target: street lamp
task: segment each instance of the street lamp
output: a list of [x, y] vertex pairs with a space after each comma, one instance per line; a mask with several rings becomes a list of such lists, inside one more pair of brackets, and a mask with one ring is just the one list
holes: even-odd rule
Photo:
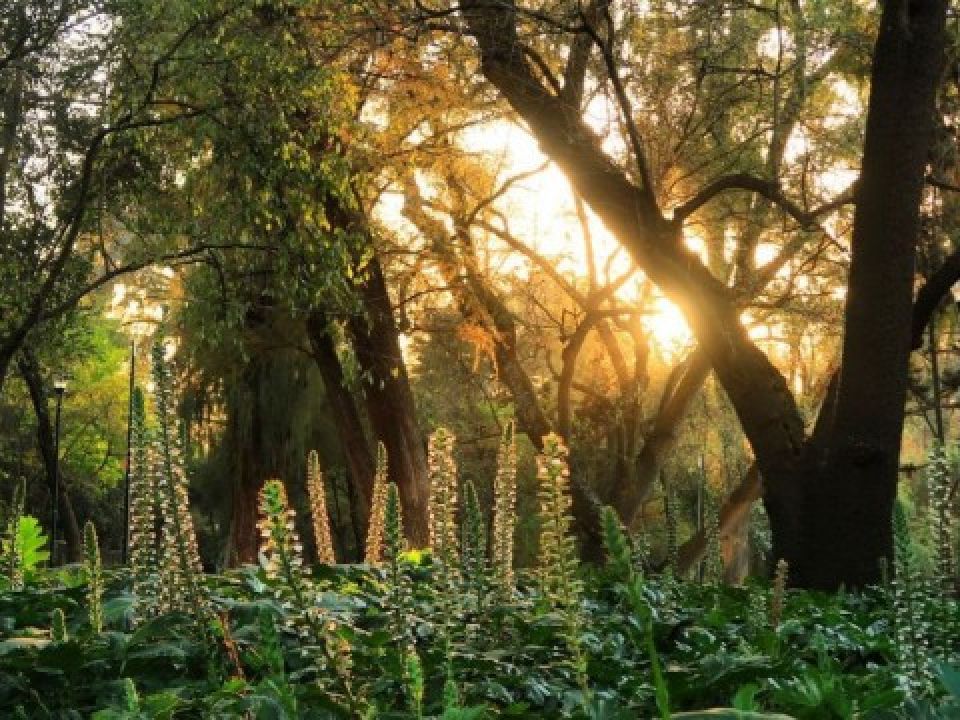
[[130, 497], [130, 487], [132, 464], [132, 422], [136, 364], [136, 334], [131, 336], [130, 348], [129, 369], [128, 405], [127, 428], [127, 445], [124, 482], [123, 522], [123, 539], [121, 557], [122, 565], [127, 565], [129, 551]]
[[51, 556], [50, 563], [54, 567], [57, 563], [59, 536], [59, 511], [61, 475], [60, 468], [60, 444], [62, 403], [67, 387], [67, 382], [65, 378], [61, 377], [54, 380], [53, 387], [56, 398], [55, 433], [54, 451], [55, 457], [55, 472], [52, 505], [51, 538]]

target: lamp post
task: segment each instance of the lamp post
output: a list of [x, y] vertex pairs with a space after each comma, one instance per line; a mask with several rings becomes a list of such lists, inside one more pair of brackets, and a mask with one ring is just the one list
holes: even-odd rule
[[56, 397], [55, 432], [54, 438], [55, 472], [52, 503], [51, 538], [51, 554], [50, 563], [54, 567], [57, 563], [59, 544], [59, 509], [61, 474], [60, 469], [60, 450], [61, 416], [63, 398], [66, 392], [67, 382], [65, 378], [58, 378], [52, 383]]
[[127, 451], [126, 456], [126, 468], [124, 480], [123, 540], [121, 558], [122, 564], [126, 565], [128, 561], [129, 549], [130, 494], [130, 487], [132, 459], [132, 418], [135, 381], [136, 335], [134, 334], [131, 339], [130, 350], [130, 360], [128, 398]]

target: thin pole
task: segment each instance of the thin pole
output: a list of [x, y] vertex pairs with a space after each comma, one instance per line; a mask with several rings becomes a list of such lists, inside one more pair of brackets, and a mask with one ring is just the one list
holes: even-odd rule
[[[696, 516], [697, 528], [699, 532], [705, 532], [705, 492], [706, 480], [704, 454], [701, 452], [699, 460], [699, 467], [700, 473], [699, 482], [697, 487], [696, 506]], [[705, 578], [706, 555], [698, 565], [697, 574], [699, 583], [703, 583]]]
[[932, 390], [936, 433], [938, 442], [942, 446], [945, 442], [945, 433], [938, 356], [938, 341], [936, 325], [936, 311], [931, 316], [928, 324], [929, 340], [929, 348], [931, 364]]
[[133, 400], [135, 381], [135, 358], [136, 346], [135, 339], [131, 339], [130, 354], [128, 401], [127, 444], [124, 485], [123, 537], [121, 559], [122, 564], [127, 565], [129, 552], [130, 488], [132, 457], [132, 422]]
[[55, 457], [55, 470], [51, 530], [51, 566], [57, 566], [59, 543], [59, 492], [61, 479], [60, 464], [60, 453], [61, 413], [64, 390], [57, 387], [56, 392], [57, 399], [55, 421], [55, 441], [54, 445]]

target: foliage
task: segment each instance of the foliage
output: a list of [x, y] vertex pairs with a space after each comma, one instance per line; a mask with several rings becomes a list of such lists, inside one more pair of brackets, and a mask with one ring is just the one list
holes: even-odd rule
[[614, 510], [605, 506], [602, 516], [605, 549], [607, 554], [607, 564], [615, 581], [614, 590], [624, 598], [633, 614], [634, 622], [629, 625], [633, 642], [638, 650], [645, 649], [648, 655], [653, 682], [656, 707], [662, 718], [670, 718], [669, 692], [663, 676], [660, 659], [655, 645], [653, 619], [653, 611], [645, 595], [644, 579], [635, 567], [633, 549]]
[[769, 622], [771, 627], [775, 629], [779, 627], [783, 618], [785, 599], [789, 569], [788, 563], [782, 558], [777, 562], [774, 576], [769, 614]]
[[89, 520], [84, 527], [84, 567], [87, 586], [87, 611], [89, 624], [94, 634], [99, 634], [103, 628], [103, 575], [99, 544], [95, 525]]
[[154, 342], [152, 353], [155, 410], [157, 427], [151, 454], [153, 463], [154, 483], [159, 497], [162, 551], [158, 605], [162, 612], [186, 612], [195, 618], [201, 628], [205, 628], [209, 613], [193, 520], [190, 510], [181, 436], [175, 421], [173, 392], [171, 372], [165, 357], [166, 346], [160, 333]]
[[704, 530], [707, 537], [707, 544], [704, 561], [703, 576], [706, 582], [721, 582], [723, 574], [723, 563], [720, 536], [718, 500], [713, 493], [709, 492], [706, 499], [705, 512], [705, 525]]
[[494, 497], [492, 538], [491, 543], [491, 561], [498, 593], [502, 599], [510, 599], [514, 589], [514, 539], [516, 520], [517, 451], [516, 446], [515, 425], [513, 421], [508, 421], [504, 427], [497, 455], [497, 464], [493, 490]]
[[129, 543], [133, 593], [137, 600], [137, 616], [144, 619], [157, 609], [157, 585], [160, 572], [157, 529], [160, 518], [160, 500], [156, 474], [151, 470], [148, 453], [148, 435], [143, 392], [137, 387], [131, 402], [130, 494]]
[[572, 532], [571, 501], [569, 485], [569, 469], [567, 465], [567, 450], [559, 436], [550, 434], [544, 438], [544, 451], [537, 457], [541, 524], [539, 547], [539, 566], [538, 573], [542, 597], [554, 608], [564, 609], [575, 608], [580, 602], [581, 583], [577, 575], [579, 558]]
[[[394, 483], [385, 484], [381, 565], [304, 565], [293, 512], [282, 481], [267, 481], [260, 495], [262, 566], [208, 577], [210, 614], [219, 619], [213, 645], [189, 614], [161, 612], [130, 628], [135, 599], [128, 592], [130, 572], [98, 571], [92, 525], [87, 526], [90, 571], [77, 583], [66, 572], [38, 573], [22, 590], [0, 593], [0, 707], [23, 708], [26, 718], [94, 717], [243, 717], [316, 718], [527, 717], [566, 719], [650, 717], [714, 706], [733, 708], [700, 715], [761, 718], [778, 711], [800, 720], [935, 717], [945, 689], [932, 686], [910, 699], [902, 686], [902, 651], [885, 587], [831, 596], [783, 589], [787, 573], [781, 569], [770, 606], [781, 607], [778, 621], [756, 623], [747, 611], [768, 588], [689, 583], [643, 573], [636, 563], [637, 550], [611, 508], [601, 514], [607, 566], [594, 571], [580, 567], [570, 552], [568, 477], [563, 444], [548, 435], [540, 462], [544, 564], [532, 571], [518, 570], [516, 593], [490, 608], [473, 610], [448, 592], [445, 569], [428, 554], [405, 552], [399, 494]], [[474, 492], [467, 489], [459, 535], [477, 535]], [[493, 577], [488, 565], [470, 562], [462, 578]], [[102, 590], [101, 630], [87, 619]], [[955, 677], [940, 665], [936, 671], [949, 688]]]
[[289, 506], [286, 490], [281, 480], [274, 479], [266, 482], [260, 492], [259, 508], [260, 512], [259, 528], [261, 537], [260, 554], [261, 563], [268, 578], [278, 581], [298, 598], [298, 605], [301, 610], [306, 607], [302, 552], [303, 548], [296, 533], [294, 519], [295, 513]]
[[[626, 3], [588, 38], [594, 10], [552, 0], [518, 13], [518, 45], [480, 63], [487, 72], [517, 52], [532, 81], [551, 84], [544, 107], [570, 102], [568, 111], [538, 120], [572, 121], [540, 145], [572, 167], [577, 151], [600, 147], [610, 154], [588, 184], [600, 188], [618, 173], [651, 194], [663, 217], [604, 257], [578, 197], [584, 257], [539, 254], [523, 235], [511, 153], [498, 160], [472, 141], [506, 125], [475, 76], [474, 45], [447, 32], [511, 4], [336, 3], [325, 0], [176, 0], [166, 3], [25, 0], [0, 13], [0, 248], [0, 383], [6, 427], [37, 429], [20, 421], [24, 390], [5, 379], [20, 347], [38, 346], [43, 372], [70, 364], [90, 399], [78, 407], [61, 452], [70, 489], [95, 485], [78, 506], [81, 520], [118, 505], [101, 491], [121, 477], [123, 350], [106, 322], [89, 324], [74, 309], [100, 275], [156, 261], [175, 263], [168, 294], [183, 301], [176, 342], [156, 339], [152, 416], [139, 392], [132, 398], [130, 570], [104, 570], [94, 525], [86, 524], [85, 571], [42, 570], [45, 538], [26, 508], [47, 498], [20, 490], [23, 447], [4, 441], [2, 470], [16, 479], [19, 494], [6, 518], [0, 596], [0, 707], [16, 716], [69, 718], [282, 717], [456, 717], [629, 718], [696, 708], [700, 716], [759, 717], [768, 710], [811, 719], [949, 712], [958, 690], [955, 509], [946, 454], [931, 457], [920, 534], [898, 515], [894, 585], [835, 597], [786, 590], [787, 567], [779, 563], [774, 584], [723, 587], [719, 491], [696, 520], [706, 545], [702, 587], [679, 578], [680, 539], [692, 525], [692, 488], [738, 480], [746, 455], [730, 403], [704, 391], [682, 451], [649, 474], [664, 479], [663, 511], [619, 512], [639, 534], [629, 537], [612, 509], [601, 515], [607, 566], [581, 566], [577, 539], [598, 537], [571, 517], [573, 490], [607, 501], [637, 480], [634, 459], [649, 446], [666, 455], [680, 426], [660, 423], [695, 364], [653, 336], [662, 297], [617, 254], [639, 237], [656, 250], [660, 228], [682, 249], [684, 223], [703, 232], [704, 266], [692, 252], [651, 267], [681, 272], [664, 290], [714, 304], [684, 306], [705, 330], [730, 317], [733, 331], [712, 345], [749, 361], [766, 328], [777, 382], [798, 390], [804, 418], [817, 404], [808, 378], [829, 363], [847, 263], [846, 202], [824, 182], [837, 168], [856, 167], [863, 104], [846, 111], [834, 96], [863, 94], [863, 3], [694, 3]], [[319, 471], [318, 370], [304, 343], [304, 316], [329, 313], [341, 378], [322, 381], [349, 403], [365, 382], [341, 329], [360, 319], [353, 295], [375, 252], [384, 259], [386, 311], [414, 344], [430, 425], [430, 549], [407, 550], [398, 488], [379, 444], [363, 566], [336, 565], [330, 518], [367, 514]], [[308, 566], [295, 527], [301, 484], [267, 480], [259, 497], [262, 567], [204, 575], [197, 541], [201, 521], [217, 533], [224, 489], [280, 475], [301, 478], [307, 456], [306, 495], [320, 564]], [[430, 223], [397, 230], [385, 197], [413, 202], [420, 187]], [[496, 428], [513, 412], [536, 445], [547, 430], [532, 489], [530, 437], [524, 438], [518, 472], [517, 427], [506, 421], [491, 483]], [[579, 143], [577, 113], [596, 102], [612, 121]], [[683, 203], [725, 175], [736, 183], [688, 218]], [[220, 460], [206, 484], [188, 484], [188, 469], [209, 446]], [[392, 421], [369, 397], [357, 444], [367, 454], [367, 429]], [[451, 317], [457, 343], [437, 348], [435, 320]], [[296, 458], [296, 474], [270, 468], [269, 453]], [[194, 389], [189, 403], [177, 402], [177, 370]], [[95, 357], [56, 348], [82, 336]], [[683, 293], [684, 283], [702, 276], [708, 292]], [[743, 376], [737, 363], [719, 364], [720, 378]], [[471, 440], [454, 462], [453, 435]], [[120, 534], [101, 524], [105, 549]], [[768, 388], [759, 374], [746, 397]], [[573, 208], [548, 197], [557, 216]], [[622, 206], [593, 200], [598, 214]]]
[[[836, 597], [795, 591], [786, 596], [785, 619], [778, 628], [748, 625], [745, 615], [750, 588], [679, 584], [679, 602], [665, 608], [662, 582], [655, 578], [640, 579], [617, 552], [606, 570], [585, 576], [581, 640], [593, 702], [584, 709], [562, 628], [550, 615], [531, 619], [525, 599], [503, 606], [495, 645], [487, 645], [481, 632], [476, 642], [455, 648], [454, 663], [461, 706], [486, 706], [488, 717], [583, 718], [602, 707], [606, 717], [661, 717], [658, 706], [667, 696], [673, 712], [721, 705], [756, 712], [781, 712], [798, 719], [833, 720], [886, 709], [888, 717], [907, 717], [898, 685], [894, 643], [884, 609], [890, 599], [879, 589]], [[257, 717], [352, 717], [344, 691], [329, 687], [328, 654], [303, 651], [308, 642], [294, 630], [299, 610], [288, 604], [284, 581], [250, 569], [209, 578], [216, 609], [225, 614], [239, 661], [239, 672], [228, 663], [212, 672], [206, 647], [187, 616], [172, 614], [149, 618], [132, 631], [124, 623], [133, 599], [125, 592], [126, 576], [105, 571], [104, 633], [94, 636], [86, 625], [85, 587], [64, 587], [53, 573], [44, 574], [22, 592], [0, 594], [0, 708], [23, 707], [29, 718], [88, 717], [97, 711], [127, 712], [126, 678], [134, 684], [142, 713], [164, 706], [173, 718], [253, 715]], [[425, 716], [443, 713], [443, 685], [449, 669], [430, 618], [439, 599], [431, 583], [432, 566], [401, 559], [398, 566], [406, 581], [403, 639], [395, 640], [387, 593], [380, 570], [358, 566], [319, 567], [305, 572], [317, 587], [311, 598], [350, 644], [352, 690], [385, 718], [414, 718], [413, 650], [419, 658]], [[63, 611], [70, 634], [66, 641], [50, 644], [44, 631], [55, 609]], [[535, 579], [522, 570], [517, 577], [522, 598], [538, 601]], [[664, 690], [658, 685], [647, 637], [660, 661]]]
[[472, 598], [476, 611], [482, 611], [486, 603], [490, 573], [487, 560], [487, 543], [486, 520], [481, 510], [476, 488], [472, 480], [466, 480], [461, 524], [462, 530], [460, 560], [460, 573], [465, 598]]
[[390, 618], [389, 630], [393, 641], [400, 647], [407, 647], [411, 641], [411, 609], [412, 603], [410, 581], [404, 565], [403, 553], [405, 545], [402, 523], [402, 513], [398, 491], [395, 484], [391, 483], [387, 487], [384, 520], [384, 538], [383, 565], [385, 574], [384, 581], [383, 608]]
[[428, 461], [430, 484], [430, 535], [432, 555], [441, 568], [441, 572], [449, 575], [448, 583], [452, 588], [456, 575], [459, 555], [456, 516], [458, 505], [458, 478], [453, 453], [455, 439], [452, 433], [444, 428], [438, 428], [430, 437], [428, 453]]
[[893, 527], [895, 543], [895, 572], [893, 584], [894, 618], [900, 680], [905, 693], [909, 695], [923, 695], [928, 691], [932, 680], [929, 646], [928, 591], [925, 578], [918, 567], [917, 549], [912, 542], [903, 505], [898, 502], [894, 508]]
[[68, 638], [68, 632], [66, 626], [66, 620], [64, 612], [62, 608], [58, 607], [53, 610], [51, 618], [51, 639], [55, 642], [65, 642]]
[[387, 462], [385, 446], [378, 442], [374, 483], [365, 548], [365, 563], [370, 564], [376, 564], [380, 561], [383, 550], [383, 538], [387, 489]]
[[37, 571], [39, 567], [49, 559], [50, 553], [46, 548], [48, 540], [42, 529], [38, 520], [32, 516], [15, 513], [8, 528], [7, 537], [3, 539], [2, 548], [6, 576], [9, 586], [13, 589], [21, 588]]
[[2, 548], [3, 570], [7, 581], [12, 588], [19, 588], [23, 585], [22, 568], [22, 563], [19, 544], [17, 538], [19, 531], [20, 522], [24, 509], [25, 481], [21, 480], [15, 484], [13, 497], [8, 512], [5, 525]]
[[317, 558], [319, 562], [332, 565], [336, 563], [334, 548], [331, 533], [326, 501], [326, 487], [322, 472], [320, 471], [318, 454], [313, 450], [308, 454], [307, 467], [307, 487], [310, 504], [310, 512], [316, 548]]

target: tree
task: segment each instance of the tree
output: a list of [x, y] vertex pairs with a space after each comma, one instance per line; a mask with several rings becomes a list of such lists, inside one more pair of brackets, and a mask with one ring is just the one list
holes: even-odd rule
[[[717, 177], [668, 214], [662, 209], [611, 47], [613, 18], [606, 3], [593, 3], [585, 13], [570, 13], [571, 22], [553, 26], [598, 49], [630, 135], [632, 162], [640, 169], [634, 179], [607, 156], [584, 119], [577, 94], [567, 88], [582, 87], [582, 70], [572, 63], [563, 88], [544, 83], [518, 33], [519, 10], [514, 3], [467, 0], [460, 5], [463, 19], [476, 42], [482, 72], [536, 136], [545, 152], [563, 169], [578, 192], [645, 271], [682, 310], [735, 409], [756, 456], [765, 487], [764, 500], [771, 519], [775, 555], [789, 561], [793, 583], [822, 588], [863, 585], [879, 577], [879, 561], [892, 555], [890, 520], [896, 487], [911, 327], [912, 286], [918, 215], [944, 49], [945, 1], [908, 2], [892, 0], [884, 4], [875, 49], [860, 178], [857, 191], [840, 379], [821, 412], [820, 429], [808, 437], [793, 397], [782, 375], [753, 343], [740, 322], [737, 298], [682, 245], [683, 225], [696, 210], [729, 191], [746, 191], [762, 195], [808, 223], [821, 209], [807, 210], [788, 200], [776, 179], [736, 173]], [[598, 12], [608, 28], [603, 36], [591, 21], [591, 12]]]
[[[418, 268], [430, 256], [444, 280], [441, 288], [452, 293], [468, 328], [481, 335], [499, 381], [510, 389], [520, 426], [536, 446], [547, 429], [555, 427], [572, 443], [573, 394], [590, 390], [577, 375], [578, 361], [594, 332], [600, 339], [620, 393], [606, 407], [613, 498], [603, 498], [614, 503], [623, 518], [635, 527], [641, 520], [644, 506], [661, 480], [663, 464], [676, 444], [679, 426], [710, 370], [703, 351], [692, 352], [667, 378], [657, 414], [640, 438], [639, 396], [647, 387], [647, 342], [636, 320], [647, 308], [612, 301], [619, 285], [634, 276], [628, 272], [616, 281], [599, 288], [589, 228], [581, 201], [576, 203], [587, 255], [586, 289], [579, 278], [568, 279], [554, 267], [554, 259], [544, 257], [511, 232], [506, 212], [497, 204], [531, 173], [522, 173], [495, 186], [492, 170], [470, 156], [469, 141], [451, 135], [442, 118], [451, 110], [447, 105], [425, 117], [415, 140], [406, 142], [418, 162], [393, 171], [405, 196], [405, 214], [423, 237], [425, 247], [417, 250]], [[741, 307], [760, 308], [765, 316], [795, 312], [806, 321], [817, 309], [801, 297], [794, 301], [793, 276], [819, 258], [835, 240], [822, 226], [800, 228], [802, 242], [788, 241], [765, 266], [759, 269], [755, 252], [761, 239], [769, 243], [770, 233], [765, 227], [773, 217], [769, 201], [745, 203], [739, 197], [725, 196], [717, 206], [697, 212], [696, 223], [704, 236], [707, 266], [713, 275], [725, 281], [735, 278], [734, 292], [741, 296]], [[829, 74], [848, 61], [848, 53], [838, 52], [809, 68], [805, 41], [797, 40], [797, 56], [787, 74], [792, 82], [778, 93], [770, 140], [745, 151], [732, 135], [743, 130], [726, 121], [723, 103], [733, 84], [709, 77], [694, 106], [705, 106], [705, 118], [680, 123], [685, 130], [681, 141], [659, 136], [650, 144], [661, 152], [664, 144], [689, 146], [691, 154], [677, 159], [683, 177], [694, 174], [698, 165], [727, 163], [726, 156], [739, 153], [760, 171], [773, 175], [784, 162], [788, 138], [808, 112], [806, 97], [814, 95]], [[498, 288], [498, 279], [479, 265], [477, 244], [487, 252], [492, 237], [528, 259], [532, 267], [573, 301], [560, 315], [574, 318], [570, 329], [563, 320], [556, 322], [561, 348], [555, 370], [545, 338], [538, 339], [557, 387], [555, 410], [544, 403], [520, 357], [518, 337], [528, 326], [554, 322], [549, 315], [536, 320], [513, 309], [519, 301]], [[698, 34], [700, 26], [658, 33], [655, 52], [633, 61], [637, 67], [656, 66], [654, 74], [677, 75], [671, 35]], [[586, 478], [577, 476], [575, 486], [580, 529], [595, 532], [597, 518]], [[762, 39], [764, 28], [734, 15], [729, 22], [733, 48]], [[415, 86], [408, 93], [435, 109], [437, 97], [456, 97], [442, 73], [425, 93]], [[728, 63], [723, 72], [737, 72], [736, 63], [749, 63], [721, 45], [709, 48], [702, 63]], [[710, 154], [688, 127], [708, 123], [721, 151]], [[671, 93], [659, 91], [646, 101], [669, 115]], [[738, 231], [736, 251], [727, 259], [725, 245], [732, 218]], [[791, 26], [799, 35], [808, 32], [802, 17], [795, 13]], [[414, 75], [421, 70], [405, 56], [404, 73]], [[633, 356], [634, 372], [629, 372], [620, 344]], [[418, 186], [426, 180], [431, 187], [431, 197], [426, 199]], [[582, 427], [586, 415], [582, 406], [576, 414]], [[634, 45], [629, 49], [632, 56], [646, 51]], [[408, 252], [410, 245], [400, 241], [399, 252]], [[806, 225], [813, 217], [798, 213]], [[541, 71], [548, 62], [537, 56]], [[594, 400], [609, 402], [593, 391]], [[662, 48], [668, 59], [658, 59]], [[651, 126], [650, 133], [664, 133]]]
[[[117, 240], [110, 230], [110, 220], [122, 219], [138, 170], [130, 164], [137, 133], [193, 117], [197, 111], [161, 101], [157, 94], [161, 84], [175, 74], [177, 53], [189, 36], [216, 24], [220, 16], [196, 15], [157, 45], [140, 46], [137, 54], [123, 55], [124, 40], [131, 41], [118, 15], [130, 11], [137, 3], [109, 3], [98, 0], [15, 0], [0, 10], [0, 110], [3, 120], [0, 136], [0, 245], [4, 252], [0, 300], [0, 391], [19, 350], [40, 325], [67, 312], [95, 290], [119, 276], [160, 259], [192, 254], [193, 250], [138, 242], [134, 233]], [[127, 74], [110, 72], [121, 65]]]
[[[355, 77], [343, 69], [357, 63], [357, 50], [342, 44], [343, 29], [335, 15], [318, 22], [312, 3], [293, 10], [280, 4], [251, 3], [226, 14], [216, 37], [198, 36], [187, 45], [214, 70], [160, 84], [164, 96], [197, 110], [194, 123], [156, 130], [152, 142], [164, 150], [162, 160], [151, 166], [155, 192], [137, 218], [159, 236], [185, 237], [206, 250], [194, 263], [189, 301], [220, 310], [206, 322], [208, 343], [236, 346], [236, 362], [225, 376], [241, 371], [253, 396], [266, 389], [260, 368], [271, 363], [269, 343], [254, 350], [244, 342], [263, 320], [290, 327], [284, 340], [300, 349], [307, 340], [325, 383], [358, 503], [369, 497], [374, 472], [370, 448], [382, 440], [388, 451], [390, 479], [398, 485], [409, 539], [417, 545], [427, 544], [426, 461], [390, 298], [377, 250], [376, 230], [364, 211], [368, 201], [358, 167], [364, 154], [352, 146], [358, 90]], [[238, 482], [232, 487], [232, 561], [252, 561], [256, 495], [270, 465], [259, 455], [270, 455], [263, 446], [238, 456]], [[342, 330], [358, 368], [356, 388], [344, 386], [344, 364], [331, 337]], [[372, 433], [361, 423], [360, 402]], [[161, 36], [169, 31], [163, 23], [153, 31]], [[271, 418], [263, 417], [254, 425], [261, 428]]]

